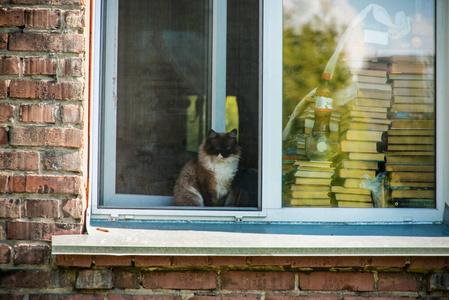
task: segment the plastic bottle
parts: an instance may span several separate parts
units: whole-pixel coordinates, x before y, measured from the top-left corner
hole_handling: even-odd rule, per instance
[[[322,73],[322,84],[317,88],[315,96],[315,122],[311,134],[306,139],[306,154],[309,159],[313,161],[331,161],[336,152],[336,142],[330,139],[330,119],[332,112],[333,96],[331,87],[329,85],[329,81],[332,76],[328,73]]]

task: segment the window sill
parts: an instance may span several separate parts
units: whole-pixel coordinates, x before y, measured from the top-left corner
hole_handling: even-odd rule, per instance
[[[329,229],[328,233],[323,232],[318,234],[305,228],[310,233],[289,233],[226,232],[189,230],[166,230],[110,228],[104,231],[100,228],[92,227],[88,235],[77,235],[54,236],[52,242],[52,255],[154,255],[235,256],[366,256],[386,255],[391,256],[449,256],[449,229],[443,225],[392,225],[393,235],[387,236],[388,232],[381,232],[377,235],[370,234],[369,228],[366,234],[353,235],[348,231],[339,231],[332,235],[332,226],[316,226]],[[346,230],[354,230],[355,226],[349,225]],[[359,225],[361,229],[370,225]],[[423,229],[419,226],[432,226]],[[402,229],[394,226],[402,226]]]

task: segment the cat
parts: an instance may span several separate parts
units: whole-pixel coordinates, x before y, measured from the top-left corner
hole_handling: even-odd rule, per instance
[[[237,171],[240,157],[240,147],[237,141],[237,128],[227,133],[218,133],[211,129],[208,133],[207,137],[203,143],[199,147],[198,157],[188,162],[181,171],[174,187],[174,195],[175,205],[180,206],[237,206],[240,196],[240,191],[231,187],[232,182]]]

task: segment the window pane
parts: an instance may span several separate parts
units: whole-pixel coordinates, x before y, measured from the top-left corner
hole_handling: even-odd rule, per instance
[[[198,149],[210,128],[229,132],[234,128],[238,128],[238,138],[242,149],[240,162],[234,185],[244,191],[245,199],[240,206],[258,207],[258,177],[259,161],[258,157],[259,123],[259,0],[243,1],[227,0],[227,11],[216,11],[219,16],[227,16],[223,28],[215,27],[213,0],[133,0],[119,2],[117,27],[109,30],[117,29],[118,40],[117,49],[117,62],[107,61],[106,65],[117,63],[117,92],[112,99],[104,99],[106,106],[114,101],[114,114],[104,113],[104,130],[111,130],[108,124],[113,123],[116,133],[114,142],[104,141],[104,153],[109,152],[108,145],[115,145],[114,163],[103,158],[104,171],[104,185],[108,184],[108,170],[115,170],[115,193],[120,201],[115,203],[103,198],[103,204],[114,206],[121,205],[143,207],[162,205],[174,205],[172,200],[174,184],[181,170],[188,161],[197,157]],[[222,78],[213,78],[216,48],[214,42],[217,37],[223,39],[226,50],[219,52],[224,55],[218,58],[225,67]],[[213,89],[213,80],[221,80],[226,86],[223,99],[216,98]],[[215,128],[214,119],[224,119],[223,128]],[[150,197],[136,203],[134,195],[146,195]],[[153,202],[158,197],[164,201]],[[222,29],[222,36],[216,33]]]
[[[414,1],[364,1],[360,0],[336,1],[331,0],[321,1],[284,0],[283,67],[283,205],[297,207],[311,206],[318,207],[348,207],[435,208],[435,2],[430,0]]]

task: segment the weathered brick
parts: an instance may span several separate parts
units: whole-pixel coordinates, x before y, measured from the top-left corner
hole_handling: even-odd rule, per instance
[[[6,26],[4,27],[13,26],[24,26],[24,10],[22,9],[10,9],[2,8],[4,9],[0,9],[0,26]]]
[[[49,245],[37,245],[23,244],[19,244],[14,247],[14,264],[17,265],[22,264],[43,265],[47,265],[50,263],[51,251]]]
[[[10,84],[10,97],[13,98],[38,99],[57,100],[82,100],[83,96],[83,86],[81,82],[73,81],[56,82],[52,81],[41,81],[19,80],[12,80]]]
[[[23,300],[23,295],[13,294],[4,293],[0,293],[0,300]]]
[[[90,267],[92,264],[92,257],[88,255],[57,255],[56,258],[56,265],[60,266],[73,267]]]
[[[82,160],[80,151],[46,151],[42,156],[42,162],[44,169],[48,170],[59,171],[69,171],[78,172],[82,171]]]
[[[45,241],[51,241],[51,237],[54,235],[73,234],[81,234],[81,224],[65,223],[53,223],[39,222],[17,221],[7,223],[6,233],[7,232],[6,236],[8,240],[22,240]]]
[[[48,270],[39,270],[17,269],[12,269],[2,270],[0,267],[0,288],[46,288],[50,286],[51,278],[51,272]]]
[[[401,268],[405,267],[407,261],[407,257],[402,257],[390,256],[392,257],[384,256],[375,256],[370,258],[370,266],[379,267],[397,267]]]
[[[21,217],[21,200],[19,199],[0,199],[0,218],[5,218],[16,219]]]
[[[57,61],[54,59],[46,59],[39,57],[30,57],[28,58],[24,58],[24,75],[56,75],[57,73]]]
[[[36,5],[82,5],[86,2],[83,0],[10,0],[10,3],[13,4]]]
[[[222,288],[232,290],[293,290],[295,287],[295,276],[293,272],[270,272],[248,271],[228,271],[221,274]]]
[[[429,290],[434,291],[449,291],[449,273],[438,273],[436,274],[431,274],[429,277]]]
[[[81,270],[77,278],[76,284],[76,288],[81,289],[112,289],[112,270],[108,269],[99,270],[95,270],[89,269],[91,270]]]
[[[181,300],[182,298],[178,296],[167,296],[147,295],[139,295],[119,294],[109,294],[108,296],[108,300]]]
[[[423,282],[423,278],[421,274],[411,273],[379,273],[378,276],[378,283],[377,283],[379,291],[418,291],[422,289]]]
[[[10,246],[7,244],[0,244],[0,264],[7,264],[10,262],[11,258],[11,246]]]
[[[39,153],[34,151],[23,151],[9,150],[0,151],[0,169],[7,170],[16,170],[31,171],[38,170],[39,160]]]
[[[265,297],[265,300],[299,300],[303,299],[318,300],[341,300],[342,296],[337,295],[319,294],[310,294],[306,296],[294,296],[296,297],[290,296],[269,296]],[[367,300],[369,299],[363,298]]]
[[[370,264],[369,257],[360,257],[342,256],[340,257],[300,257],[292,259],[292,266],[297,267],[364,267]]]
[[[198,257],[192,256],[177,256],[173,258],[173,265],[176,266],[208,266],[209,264],[209,258],[205,256],[196,256]]]
[[[8,33],[4,32],[0,32],[0,50],[6,50],[8,47],[8,42],[9,38]]]
[[[82,34],[65,34],[33,33],[15,33],[10,35],[9,40],[9,50],[14,51],[22,51],[45,52],[55,52],[76,53],[80,53],[84,51],[84,38]]]
[[[62,72],[63,76],[70,76],[79,77],[84,75],[84,71],[83,60],[80,58],[66,58],[63,60],[62,67]]]
[[[272,265],[281,266],[289,266],[291,265],[293,260],[295,260],[291,257],[281,257],[283,256],[278,257],[258,256],[254,256],[256,257],[251,257],[249,260],[251,265],[258,266],[266,265],[267,266],[269,265],[274,266]]]
[[[23,104],[20,106],[19,117],[21,122],[47,123],[55,123],[56,119],[55,115],[56,113],[56,109],[55,105],[51,104],[37,103],[39,104]]]
[[[442,269],[446,267],[448,263],[446,257],[412,257],[411,260],[410,268],[411,270],[416,269],[433,269],[437,268]]]
[[[299,284],[301,290],[335,291],[340,291],[344,290],[353,291],[374,291],[374,278],[373,274],[369,273],[340,272],[318,271],[314,271],[309,273],[300,273]]]
[[[51,218],[55,219],[59,218],[59,200],[51,200],[47,199],[41,200],[25,199],[25,216],[29,218]]]
[[[16,56],[0,56],[0,75],[18,75],[20,71],[19,65],[20,61],[20,58]]]
[[[244,297],[238,296],[198,296],[196,295],[188,299],[191,300],[258,300],[261,298],[255,296],[253,297],[245,295]],[[294,300],[293,297],[290,299],[288,299],[287,296],[285,300]]]
[[[220,257],[212,257],[210,258],[211,262],[212,265],[219,266],[246,266],[247,264],[247,258],[245,257],[224,257],[218,256]]]
[[[209,271],[194,271],[174,272],[155,271],[151,272],[144,272],[143,277],[142,284],[144,288],[149,289],[186,289],[188,290],[199,289],[203,290],[214,289],[216,288],[216,273]]]
[[[81,106],[79,105],[65,105],[63,106],[62,115],[62,119],[63,123],[80,124],[82,120],[83,111]]]
[[[80,176],[70,175],[18,175],[16,176],[11,176],[10,181],[10,191],[13,193],[30,193],[53,194],[79,194],[81,191],[82,183],[82,179]]]
[[[1,103],[0,106],[0,122],[9,122],[13,118],[14,110],[14,106],[8,103]]]
[[[79,29],[84,27],[84,15],[83,11],[79,11],[73,10],[75,11],[69,11],[65,12],[65,20],[67,28],[77,28]]]
[[[128,256],[96,256],[95,259],[95,265],[98,266],[131,266],[132,264],[132,257]]]
[[[149,266],[147,267],[156,266],[171,266],[171,261],[170,257],[164,256],[136,256],[135,259],[135,265],[136,267]]]
[[[83,210],[83,204],[81,199],[70,199],[68,200],[63,200],[62,209],[65,218],[66,217],[70,217],[76,219],[81,219],[83,216],[84,211]]]
[[[84,293],[82,294],[78,293],[76,294],[30,294],[29,296],[29,300],[103,300],[105,299],[103,295],[97,294],[88,294]],[[19,299],[22,300],[22,298]]]
[[[80,148],[82,145],[82,138],[83,134],[81,130],[70,128],[61,128],[39,127],[12,127],[10,130],[10,144],[14,146],[50,146],[59,147]]]
[[[8,192],[9,176],[7,175],[0,175],[0,193],[6,193]],[[0,132],[1,134],[1,130]]]
[[[4,99],[7,98],[8,94],[8,81],[4,80],[0,80],[0,99]]]
[[[116,269],[114,272],[114,282],[113,284],[114,288],[139,289],[141,285],[141,272],[138,270],[130,270]]]
[[[61,12],[59,10],[39,9],[29,9],[25,11],[25,27],[40,28],[47,28],[49,27],[56,28],[60,27],[60,16]]]

